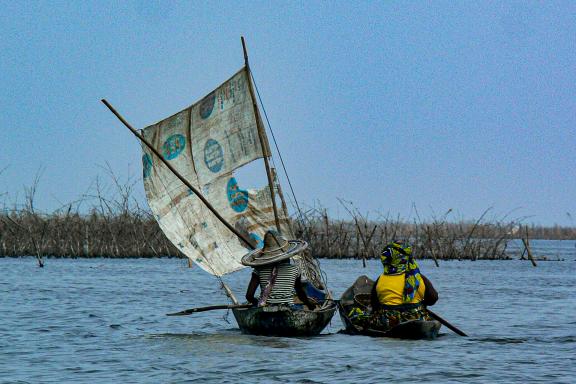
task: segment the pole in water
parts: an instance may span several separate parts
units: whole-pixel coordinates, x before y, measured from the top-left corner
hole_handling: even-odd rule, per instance
[[[529,232],[528,225],[526,225],[525,228],[526,237],[521,239],[525,247],[525,251],[527,252],[528,258],[531,262],[534,267],[538,266],[537,265],[535,260],[531,252],[529,241]]]

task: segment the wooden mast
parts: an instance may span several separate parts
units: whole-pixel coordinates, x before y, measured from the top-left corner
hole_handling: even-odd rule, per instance
[[[243,48],[245,62],[245,66],[247,71],[249,91],[252,99],[254,113],[255,113],[257,127],[265,165],[269,188],[271,194],[272,204],[277,232],[281,233],[281,229],[276,202],[274,188],[273,177],[269,162],[269,158],[271,155],[264,127],[262,125],[260,116],[252,83],[247,51],[245,41],[243,36],[241,36],[241,40]]]

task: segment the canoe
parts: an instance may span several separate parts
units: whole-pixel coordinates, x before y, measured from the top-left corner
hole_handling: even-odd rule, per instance
[[[366,311],[370,311],[370,296],[374,281],[366,276],[360,276],[353,285],[346,290],[341,297],[338,303],[338,308],[340,316],[345,327],[345,333],[352,335],[360,335],[397,338],[406,339],[432,339],[436,337],[441,327],[441,323],[435,320],[412,320],[401,323],[394,327],[385,329],[377,329],[363,328],[353,324],[348,315],[354,307],[358,307],[362,308]]]
[[[317,335],[325,328],[332,318],[336,310],[336,304],[332,301],[326,301],[322,307],[312,310],[285,305],[276,305],[248,308],[235,308],[232,310],[241,331],[246,334],[270,336],[312,336]]]

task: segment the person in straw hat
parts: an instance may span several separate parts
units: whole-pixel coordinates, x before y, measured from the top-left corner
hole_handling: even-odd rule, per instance
[[[263,248],[251,251],[242,258],[241,263],[254,268],[246,294],[246,299],[251,303],[258,306],[271,305],[294,304],[294,291],[302,303],[312,310],[315,306],[305,293],[301,280],[301,273],[298,266],[290,262],[290,258],[307,248],[307,242],[300,240],[288,240],[276,231],[266,231]],[[259,300],[255,298],[255,292],[259,285],[261,293]]]

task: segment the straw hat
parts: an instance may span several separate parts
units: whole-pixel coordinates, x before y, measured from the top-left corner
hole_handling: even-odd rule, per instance
[[[242,257],[241,262],[244,265],[254,267],[273,264],[291,257],[307,248],[308,244],[306,241],[300,240],[288,240],[277,232],[268,230],[265,235],[263,248],[254,250]]]

